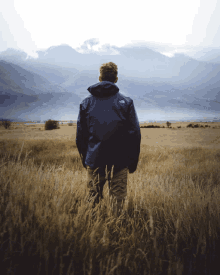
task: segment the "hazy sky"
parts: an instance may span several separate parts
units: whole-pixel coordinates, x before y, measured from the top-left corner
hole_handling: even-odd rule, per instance
[[[97,0],[36,0],[9,0],[0,2],[0,29],[1,33],[0,40],[0,51],[4,51],[8,48],[15,48],[23,50],[32,56],[36,50],[43,49],[62,44],[67,44],[74,48],[80,47],[84,41],[93,38],[97,38],[101,43],[93,48],[97,50],[101,45],[106,44],[114,45],[119,47],[133,43],[141,42],[143,44],[147,42],[158,44],[161,52],[169,54],[174,51],[185,51],[191,46],[196,47],[200,46],[205,47],[220,47],[220,1],[216,0],[147,0],[125,1],[113,0],[109,1]]]

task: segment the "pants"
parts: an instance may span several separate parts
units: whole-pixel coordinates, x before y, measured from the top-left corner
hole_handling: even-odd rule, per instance
[[[103,197],[103,188],[106,181],[108,181],[109,191],[109,195],[114,214],[117,215],[121,212],[122,205],[127,195],[127,176],[128,168],[123,168],[115,166],[107,166],[98,168],[92,169],[87,165],[87,186],[89,189],[89,193],[87,201],[89,202],[93,202],[92,207],[94,207]]]

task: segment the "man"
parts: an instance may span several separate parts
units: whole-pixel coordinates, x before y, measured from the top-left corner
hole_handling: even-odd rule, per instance
[[[115,84],[118,79],[117,75],[118,71],[117,65],[112,62],[103,64],[100,68],[99,82],[91,86],[87,89],[91,94],[81,102],[77,123],[76,143],[83,165],[87,171],[89,194],[88,201],[93,201],[93,208],[98,201],[103,198],[102,194],[105,181],[108,180],[110,197],[113,202],[113,211],[117,216],[123,205],[127,192],[127,172],[134,173],[137,167],[140,151],[141,136],[138,118],[134,106],[133,100],[119,93],[119,89]]]

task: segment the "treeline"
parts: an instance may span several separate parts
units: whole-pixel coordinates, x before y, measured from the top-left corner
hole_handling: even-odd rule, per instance
[[[48,119],[50,120],[45,121],[44,128],[46,130],[60,129],[59,125],[59,121],[55,120]],[[210,128],[211,126],[207,124],[205,125],[201,124],[197,124],[191,123],[186,126],[188,128]],[[0,122],[0,126],[2,126],[6,129],[10,129],[10,127],[12,124],[13,123],[9,120],[1,120]],[[153,125],[143,125],[145,126],[140,126],[140,128],[165,128],[165,126]],[[176,129],[173,127],[171,127],[171,123],[170,122],[166,122],[167,126],[167,128],[174,129]],[[69,126],[73,126],[75,124],[71,122],[66,124]],[[181,128],[181,126],[178,126],[177,128]],[[218,127],[211,127],[214,128],[220,128]],[[62,122],[61,124],[63,124]]]
[[[211,126],[206,124],[206,125],[199,124],[195,124],[191,123],[189,124],[185,127],[190,128],[208,128],[206,127],[210,128]],[[153,125],[147,125],[143,126],[140,126],[140,128],[165,128],[165,126]],[[167,124],[167,128],[172,128],[171,126],[171,122],[170,124]],[[176,127],[179,128],[181,128],[181,126]],[[217,127],[213,127],[211,128],[215,128]]]

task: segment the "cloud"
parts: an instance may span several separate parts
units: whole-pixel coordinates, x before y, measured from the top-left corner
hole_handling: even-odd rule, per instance
[[[76,48],[76,50],[80,53],[88,54],[91,53],[95,53],[99,55],[118,55],[119,53],[119,51],[117,51],[116,47],[109,44],[110,43],[101,44],[100,40],[97,38],[92,38],[83,42],[83,44],[79,47]]]
[[[25,51],[25,52],[34,57],[36,57],[36,54],[34,53],[37,48],[33,40],[32,39],[30,32],[26,29],[23,21],[19,14],[16,11],[14,7],[14,1],[12,0],[6,0],[8,1],[4,1],[4,5],[1,6],[0,21],[1,30],[0,43],[0,52],[4,51],[8,48],[12,48]]]
[[[90,53],[94,51],[94,46],[96,46],[100,44],[99,39],[97,38],[93,38],[89,39],[83,42],[83,44],[79,47],[75,49],[81,53]]]
[[[219,17],[220,11],[220,1],[218,0],[211,0],[209,1],[203,0],[200,1],[200,6],[197,13],[194,18],[191,34],[187,35],[187,41],[186,45],[207,47],[220,47],[220,42],[219,38],[220,34],[220,15]]]

